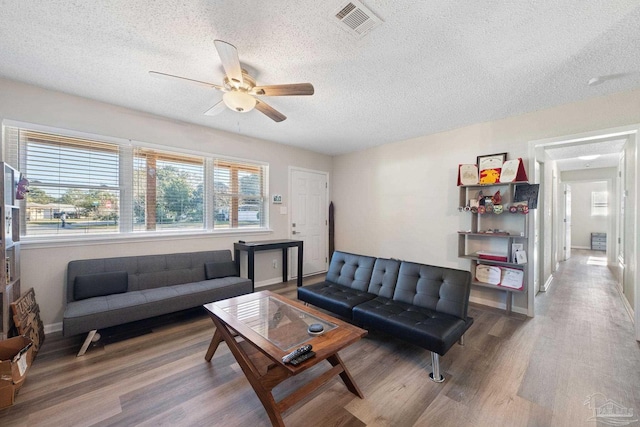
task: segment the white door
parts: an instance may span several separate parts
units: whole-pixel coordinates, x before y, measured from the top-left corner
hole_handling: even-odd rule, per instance
[[[570,184],[564,184],[564,206],[565,210],[564,221],[564,229],[565,233],[564,246],[564,260],[568,260],[571,256],[571,188]]]
[[[290,173],[291,191],[291,208],[290,223],[291,239],[303,240],[303,276],[327,271],[328,258],[327,247],[328,236],[327,173],[296,169],[292,168]],[[292,270],[297,277],[296,263],[291,261]]]

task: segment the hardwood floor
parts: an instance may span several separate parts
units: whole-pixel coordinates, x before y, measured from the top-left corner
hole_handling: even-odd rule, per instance
[[[531,319],[475,305],[469,310],[476,322],[467,333],[464,347],[456,345],[440,360],[447,382],[438,385],[427,379],[431,361],[428,352],[374,331],[340,354],[364,394],[363,401],[350,393],[339,379],[335,379],[309,399],[292,408],[283,419],[288,426],[593,426],[605,424],[589,420],[594,414],[593,408],[609,400],[632,411],[636,420],[640,409],[640,348],[633,335],[633,327],[607,267],[587,264],[590,256],[604,256],[602,252],[578,251],[556,274],[550,291],[536,298],[537,316]],[[268,416],[224,343],[220,346],[210,365],[203,359],[214,330],[212,322],[201,309],[104,331],[102,340],[83,357],[75,358],[83,337],[63,338],[58,334],[49,334],[13,406],[0,411],[0,426],[151,426],[166,425],[189,426],[270,426]],[[269,289],[296,298],[295,281]],[[280,386],[282,391],[300,382],[297,378]],[[592,406],[584,405],[595,392]]]

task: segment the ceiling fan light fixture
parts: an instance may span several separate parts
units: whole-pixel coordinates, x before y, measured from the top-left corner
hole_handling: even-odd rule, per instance
[[[256,99],[250,95],[244,92],[240,91],[231,91],[224,93],[223,98],[224,103],[231,109],[238,112],[248,112],[255,108],[256,103]]]

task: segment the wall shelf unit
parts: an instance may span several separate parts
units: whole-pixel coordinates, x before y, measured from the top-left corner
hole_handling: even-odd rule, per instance
[[[472,277],[472,285],[486,289],[490,289],[506,293],[506,312],[511,312],[514,293],[525,293],[527,289],[527,266],[526,259],[516,263],[514,248],[519,245],[525,255],[528,248],[528,214],[519,211],[512,213],[508,210],[513,204],[515,186],[519,184],[529,184],[525,182],[515,182],[480,185],[459,185],[459,203],[461,214],[469,217],[469,229],[458,232],[458,257],[470,260],[470,270]],[[472,210],[470,206],[475,206],[481,192],[481,198],[490,198],[500,191],[502,212],[498,214],[493,212],[478,213],[477,208]],[[498,284],[492,284],[478,280],[476,273],[478,265],[499,268],[503,275],[502,281]],[[504,277],[504,273],[509,273],[521,278],[521,288],[515,287],[512,283],[507,286]]]
[[[5,267],[0,269],[0,339],[7,339],[15,334],[10,308],[10,304],[21,296],[20,285],[20,210],[16,196],[16,189],[20,175],[18,171],[4,162],[0,162],[3,171],[2,178],[2,185],[0,185],[0,214],[3,219],[0,223],[0,248],[5,260]]]

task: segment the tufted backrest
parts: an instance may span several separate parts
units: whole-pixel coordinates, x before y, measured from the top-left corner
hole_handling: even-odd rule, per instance
[[[74,301],[74,284],[77,276],[110,272],[128,272],[128,291],[134,291],[186,283],[205,281],[205,262],[217,262],[232,261],[231,250],[215,250],[208,251],[154,255],[146,255],[69,261],[67,269],[67,302]]]
[[[362,255],[357,255],[339,251],[335,251],[332,256],[328,272],[325,280],[361,291],[367,291],[372,274],[375,258]]]
[[[367,292],[388,298],[392,298],[394,293],[398,276],[401,261],[392,259],[377,258],[374,265],[372,275]]]
[[[402,261],[400,266],[398,279],[393,297],[393,300],[399,301],[444,313],[466,320],[471,282],[471,272]]]

